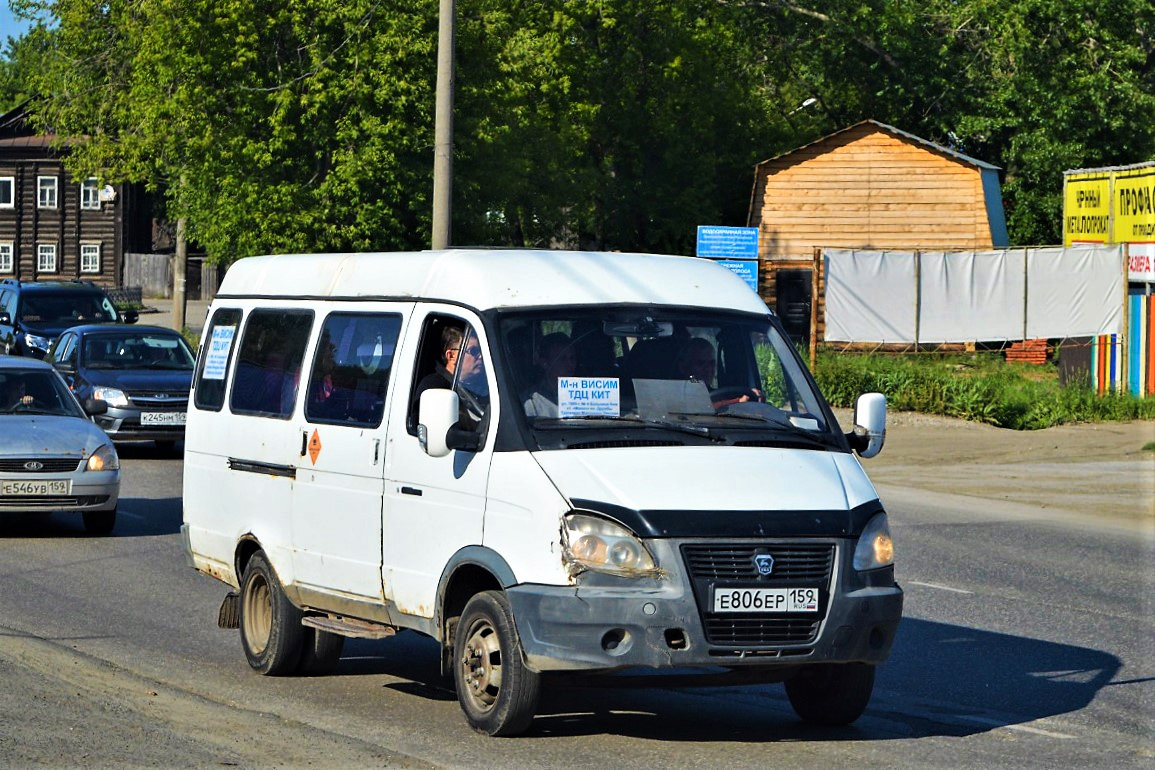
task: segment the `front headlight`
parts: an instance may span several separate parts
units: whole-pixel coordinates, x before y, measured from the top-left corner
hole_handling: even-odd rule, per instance
[[[29,333],[25,333],[24,338],[25,344],[30,348],[43,352],[47,351],[51,344],[51,338],[39,335]]]
[[[864,571],[882,568],[893,564],[894,558],[894,547],[889,529],[887,516],[884,512],[874,516],[866,525],[859,539],[853,558],[853,565],[856,570]]]
[[[108,471],[119,470],[119,459],[115,450],[111,444],[103,445],[92,454],[88,459],[86,467],[88,471]]]
[[[92,398],[105,401],[109,406],[118,407],[124,407],[128,406],[129,402],[126,395],[122,390],[116,388],[99,386],[94,388]]]
[[[613,522],[598,517],[582,514],[572,513],[565,516],[563,531],[565,559],[570,566],[618,575],[635,575],[657,571],[652,557],[644,545],[627,529]]]

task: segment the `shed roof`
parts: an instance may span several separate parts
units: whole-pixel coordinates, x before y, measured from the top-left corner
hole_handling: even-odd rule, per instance
[[[694,257],[645,254],[511,249],[452,249],[443,251],[274,255],[245,258],[233,264],[225,275],[217,297],[258,296],[296,298],[418,298],[463,304],[480,309],[586,304],[626,303],[721,308],[764,314],[769,310],[739,276],[711,261]]]
[[[932,151],[945,155],[961,163],[971,165],[984,170],[999,171],[1000,167],[976,159],[892,126],[871,119],[867,119],[823,137],[790,151],[759,162],[757,167],[786,157],[827,141],[842,134],[849,132],[866,125],[871,125],[887,133],[894,135],[921,145]]]

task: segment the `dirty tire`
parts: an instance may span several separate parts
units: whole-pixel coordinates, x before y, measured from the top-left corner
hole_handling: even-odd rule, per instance
[[[240,633],[243,647],[250,666],[263,674],[275,676],[295,673],[301,659],[305,628],[301,625],[302,613],[286,597],[263,551],[257,551],[251,558],[245,571],[240,593]]]
[[[473,596],[467,604],[456,629],[453,657],[454,678],[459,701],[467,720],[474,729],[492,736],[512,736],[524,732],[532,722],[540,694],[540,676],[526,668],[512,613],[505,595],[498,591],[486,591]]]
[[[871,697],[875,675],[875,666],[853,662],[852,664],[821,664],[807,667],[785,683],[785,689],[793,709],[800,718],[808,722],[825,725],[846,725],[852,723],[862,715]]]
[[[331,673],[337,665],[344,645],[345,637],[340,635],[305,626],[303,629],[301,655],[296,672],[303,676],[321,676]]]
[[[108,534],[114,529],[117,515],[116,509],[109,511],[87,511],[82,514],[84,527],[87,532],[94,535],[103,535]]]

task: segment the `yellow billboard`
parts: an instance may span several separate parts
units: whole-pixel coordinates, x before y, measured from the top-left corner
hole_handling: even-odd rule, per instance
[[[1069,246],[1075,243],[1110,243],[1111,174],[1092,173],[1070,173],[1065,177],[1064,192],[1064,245]]]
[[[1128,243],[1128,273],[1130,282],[1155,282],[1155,161],[1130,166],[1070,171],[1064,172],[1064,201],[1063,224],[1064,246],[1080,243]]]

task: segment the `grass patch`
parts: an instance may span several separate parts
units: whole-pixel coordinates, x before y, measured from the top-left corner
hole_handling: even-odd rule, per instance
[[[1155,452],[1155,441],[1151,441],[1153,442],[1148,442],[1142,447],[1142,451],[1148,451]]]
[[[1060,385],[1055,364],[1039,366],[1006,362],[1000,353],[980,353],[972,355],[944,355],[934,354],[900,355],[819,352],[815,376],[831,405],[852,408],[859,393],[883,392],[891,409],[943,415],[1019,430],[1040,429],[1066,423],[1143,420],[1155,420],[1155,397],[1138,398],[1127,394],[1097,395],[1087,384]]]

